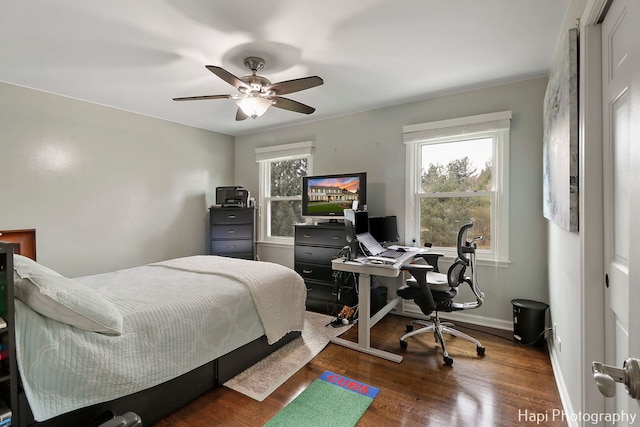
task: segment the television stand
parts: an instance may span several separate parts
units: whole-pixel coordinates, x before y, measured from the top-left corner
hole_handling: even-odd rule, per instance
[[[337,225],[344,224],[344,220],[332,219],[327,220],[329,221],[323,222],[318,221],[317,224],[318,225]]]

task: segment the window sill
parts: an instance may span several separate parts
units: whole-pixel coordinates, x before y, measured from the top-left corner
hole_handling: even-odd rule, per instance
[[[290,242],[281,241],[277,241],[261,240],[256,242],[256,244],[261,246],[264,247],[287,248],[294,248],[294,243],[292,239]]]
[[[502,268],[509,268],[511,263],[510,260],[506,260],[484,259],[477,259],[475,263],[479,266],[484,266]]]
[[[476,266],[488,267],[505,268],[509,268],[511,263],[509,260],[499,260],[484,258],[476,258]],[[457,257],[451,256],[446,255],[439,259],[444,263],[449,264],[453,263],[456,258]]]

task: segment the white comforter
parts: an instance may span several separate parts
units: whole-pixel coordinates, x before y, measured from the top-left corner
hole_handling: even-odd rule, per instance
[[[269,342],[274,342],[288,332],[303,330],[306,289],[298,274],[287,268],[267,263],[236,260],[212,256],[188,258],[163,265],[149,265],[110,273],[74,279],[97,291],[119,308],[124,318],[123,335],[109,336],[83,330],[48,319],[16,300],[16,323],[17,359],[26,395],[37,421],[42,421],[63,413],[96,403],[110,400],[154,386],[185,373],[235,349],[269,332]],[[213,264],[224,271],[215,274]],[[185,271],[192,267],[201,272]]]
[[[300,276],[294,273],[288,268],[277,264],[257,261],[248,263],[245,260],[213,256],[193,256],[189,257],[174,259],[154,264],[160,266],[207,274],[218,274],[233,278],[245,284],[250,291],[256,308],[264,327],[269,344],[273,344],[291,330],[291,321],[294,321],[296,330],[302,330],[304,319],[304,310],[291,312],[283,311],[283,301],[294,307],[304,307],[306,298],[306,288]]]

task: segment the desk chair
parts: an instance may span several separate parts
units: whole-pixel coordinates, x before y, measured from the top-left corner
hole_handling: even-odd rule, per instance
[[[475,343],[478,356],[484,356],[485,348],[478,340],[456,329],[453,324],[440,321],[439,313],[474,309],[482,305],[484,296],[477,283],[476,274],[476,242],[483,237],[474,237],[471,241],[467,241],[467,233],[474,224],[468,223],[461,227],[458,234],[457,243],[457,258],[448,270],[446,275],[437,271],[437,257],[433,258],[433,254],[417,254],[415,263],[403,266],[412,276],[403,287],[398,290],[398,295],[405,299],[412,299],[425,315],[435,312],[433,319],[428,321],[416,320],[410,322],[406,328],[407,333],[400,338],[400,345],[403,350],[408,347],[407,338],[422,333],[433,332],[436,339],[441,345],[445,365],[452,365],[453,360],[448,354],[445,343],[443,333],[447,333]],[[458,286],[464,283],[468,284],[476,298],[474,302],[465,302],[461,303],[452,301],[458,292]],[[424,267],[424,261],[436,262],[433,272],[428,272]],[[421,329],[414,330],[413,324],[423,325]],[[468,268],[471,276],[465,276]]]

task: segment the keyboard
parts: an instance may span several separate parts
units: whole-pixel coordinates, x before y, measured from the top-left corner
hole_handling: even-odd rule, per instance
[[[376,257],[380,257],[396,259],[400,257],[405,254],[406,254],[406,251],[402,251],[393,249],[388,249],[378,254],[377,253]]]

